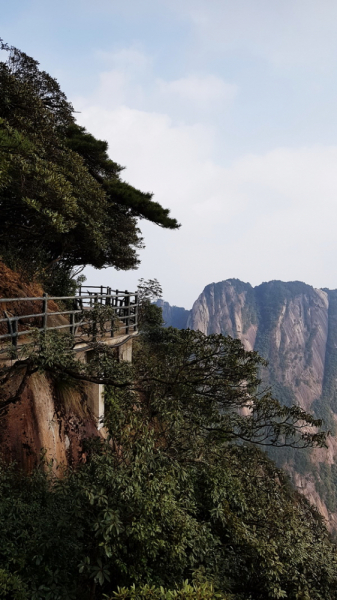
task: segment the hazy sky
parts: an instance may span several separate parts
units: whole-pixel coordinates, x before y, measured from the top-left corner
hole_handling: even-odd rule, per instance
[[[140,253],[142,264],[139,270],[121,273],[111,269],[101,271],[87,270],[88,283],[107,284],[114,288],[135,289],[139,277],[160,279],[168,302],[189,308],[207,283],[235,277],[256,285],[272,279],[301,280],[318,287],[337,287],[337,0],[118,0],[1,0],[1,37],[40,61],[41,67],[57,78],[78,112],[78,122],[95,135],[109,141],[111,158],[128,168],[122,173],[125,180],[144,191],[151,191],[182,225],[179,231],[167,231],[146,222],[140,222],[147,248]]]

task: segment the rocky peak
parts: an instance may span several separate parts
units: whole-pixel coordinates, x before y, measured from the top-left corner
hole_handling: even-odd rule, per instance
[[[215,333],[220,333],[241,339],[248,350],[253,349],[255,341],[257,328],[257,316],[254,299],[254,294],[252,286],[248,283],[244,283],[236,279],[230,279],[217,283],[213,283],[207,286],[193,305],[187,324],[189,328],[202,331],[206,334]]]

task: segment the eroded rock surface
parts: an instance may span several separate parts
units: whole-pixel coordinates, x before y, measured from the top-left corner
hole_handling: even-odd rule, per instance
[[[0,424],[0,443],[1,455],[7,462],[15,461],[19,467],[28,472],[38,465],[42,459],[49,463],[56,472],[62,472],[62,467],[77,464],[86,460],[82,445],[85,438],[101,436],[94,419],[87,410],[85,393],[79,389],[58,389],[57,383],[42,373],[36,372],[29,379],[25,388],[18,401],[9,405],[6,413],[1,415]]]

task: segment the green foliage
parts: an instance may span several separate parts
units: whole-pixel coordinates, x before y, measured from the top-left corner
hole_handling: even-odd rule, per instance
[[[180,589],[166,589],[162,587],[158,588],[154,586],[145,585],[138,588],[134,585],[129,588],[118,588],[117,592],[114,593],[110,600],[214,600],[218,599],[229,600],[229,596],[224,597],[223,595],[214,591],[213,586],[209,584],[193,585],[189,584],[187,580]]]
[[[8,600],[28,600],[27,590],[26,586],[22,583],[21,579],[15,574],[11,574],[7,571],[0,569],[0,598]]]
[[[262,443],[322,444],[325,436],[309,431],[319,423],[295,407],[282,407],[269,395],[258,395],[258,370],[262,360],[256,353],[245,352],[239,341],[221,336],[205,336],[199,332],[149,328],[140,338],[133,365],[117,362],[98,345],[91,364],[80,366],[72,355],[70,340],[63,336],[48,336],[34,359],[36,365],[53,372],[110,382],[106,398],[106,419],[107,439],[88,440],[85,449],[87,462],[75,471],[64,471],[60,480],[42,469],[29,476],[21,476],[13,469],[0,469],[0,568],[20,581],[29,598],[37,600],[98,600],[104,597],[152,597],[178,598],[225,598],[229,600],[276,600],[280,598],[320,600],[336,600],[337,568],[335,550],[319,515],[301,496],[294,493],[284,475],[256,445]]]
[[[52,264],[48,269],[41,272],[39,279],[45,292],[50,296],[75,296],[80,285],[81,285],[86,281],[86,277],[81,273],[82,269],[73,269],[61,262]],[[67,305],[65,300],[64,304]]]
[[[0,254],[9,266],[23,268],[43,279],[46,270],[53,268],[55,274],[58,268],[69,274],[74,266],[90,264],[98,268],[113,266],[120,269],[136,268],[138,261],[136,249],[143,245],[137,225],[137,218],[146,218],[159,225],[173,229],[178,227],[176,220],[169,217],[169,211],[152,200],[152,194],[142,193],[120,179],[121,167],[107,156],[107,142],[98,140],[74,123],[73,109],[54,79],[39,69],[37,62],[15,48],[10,48],[1,42],[1,48],[9,53],[8,62],[0,62]]]
[[[109,158],[107,153],[108,147],[107,141],[97,140],[82,127],[72,123],[68,128],[66,132],[66,145],[73,150],[82,156],[89,171],[94,178],[102,184],[107,195],[110,200],[126,207],[134,216],[138,216],[144,218],[164,227],[174,229],[178,227],[176,220],[169,217],[169,211],[156,202],[152,201],[153,194],[140,192],[131,186],[120,180],[119,173],[124,169]]]
[[[83,549],[83,536],[82,525],[78,515],[80,508],[79,500],[76,496],[76,490],[69,479],[59,482],[38,471],[31,476],[24,476],[15,472],[14,467],[6,468],[2,465],[0,469],[0,534],[1,538],[0,553],[0,567],[12,576],[0,575],[0,597],[8,587],[8,598],[36,600],[49,599],[75,600],[78,596],[78,580],[73,578],[78,569],[78,557]],[[14,595],[10,596],[11,585]]]
[[[138,285],[138,301],[139,305],[138,312],[138,326],[140,330],[147,330],[156,329],[163,325],[162,309],[154,302],[162,296],[162,289],[157,279],[149,280],[145,281],[142,277]]]
[[[310,427],[320,426],[321,422],[296,406],[281,406],[279,402],[273,398],[268,390],[264,394],[257,391],[260,385],[259,370],[266,362],[255,352],[246,352],[240,341],[217,334],[207,336],[198,331],[168,329],[151,330],[144,338],[139,358],[135,352],[138,387],[145,394],[149,394],[161,409],[168,405],[175,407],[187,418],[183,426],[193,429],[199,427],[203,429],[202,443],[208,443],[210,448],[216,439],[228,440],[239,439],[260,444],[304,446],[314,444],[324,444],[325,439],[324,435],[309,432]]]

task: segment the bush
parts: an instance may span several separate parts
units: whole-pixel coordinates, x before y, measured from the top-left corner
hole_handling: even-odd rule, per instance
[[[137,588],[134,585],[129,588],[118,588],[118,589],[109,600],[214,600],[219,599],[226,600],[230,600],[230,597],[215,592],[212,585],[207,583],[199,585],[190,585],[186,580],[180,589],[165,589],[162,587],[157,588],[154,586],[145,585]]]
[[[0,599],[13,600],[28,600],[28,596],[27,589],[18,575],[9,573],[9,572],[3,569],[0,569]]]

